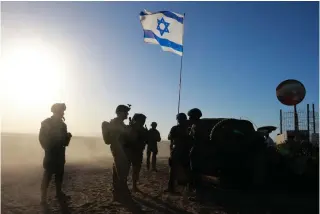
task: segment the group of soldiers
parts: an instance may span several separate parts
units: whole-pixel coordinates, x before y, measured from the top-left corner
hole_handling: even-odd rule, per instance
[[[130,105],[120,105],[115,109],[116,117],[109,122],[104,121],[102,124],[102,133],[104,142],[109,146],[114,160],[113,167],[113,200],[125,204],[134,213],[142,213],[141,209],[133,200],[127,184],[127,179],[132,165],[132,192],[139,191],[137,184],[142,164],[144,150],[147,146],[147,169],[150,170],[150,158],[152,155],[152,170],[157,172],[156,163],[156,156],[158,152],[157,143],[161,141],[160,133],[157,129],[157,123],[153,121],[149,130],[145,127],[146,117],[144,114],[137,113],[130,119],[129,126],[123,122],[129,117]],[[41,202],[44,206],[47,202],[47,191],[52,175],[55,175],[56,195],[58,199],[66,199],[70,198],[61,190],[63,180],[65,160],[65,150],[73,136],[67,131],[67,127],[64,121],[64,113],[67,106],[63,103],[56,103],[51,108],[53,115],[42,122],[39,135],[39,140],[41,145],[45,152],[45,156],[43,161],[44,173],[41,186]],[[174,192],[174,187],[179,175],[179,169],[183,169],[187,178],[192,178],[187,181],[190,187],[196,184],[190,169],[190,153],[195,139],[196,121],[200,119],[203,113],[198,109],[193,109],[188,112],[189,121],[186,114],[180,112],[176,117],[178,124],[171,128],[168,138],[171,142],[169,163],[170,169],[170,177],[168,183],[168,192]]]

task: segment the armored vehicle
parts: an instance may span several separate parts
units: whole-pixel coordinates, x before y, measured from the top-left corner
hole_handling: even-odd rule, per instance
[[[193,132],[194,143],[193,148],[191,151],[190,158],[191,168],[194,174],[200,177],[203,183],[215,181],[219,185],[226,188],[247,188],[256,182],[258,178],[260,162],[263,161],[261,154],[263,154],[266,148],[265,139],[263,135],[255,130],[253,125],[249,120],[216,118],[204,118],[197,122],[197,128],[194,134]]]

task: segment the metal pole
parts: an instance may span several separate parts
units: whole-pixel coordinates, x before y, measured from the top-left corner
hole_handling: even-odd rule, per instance
[[[313,118],[313,133],[316,133],[316,126],[315,113],[315,109],[314,104],[312,104]]]
[[[282,122],[282,111],[280,108],[280,134],[284,133],[283,132],[282,127],[283,127]]]
[[[179,90],[178,105],[178,115],[180,112],[180,107],[181,93],[181,89],[182,75],[183,59],[184,52],[184,47],[183,49],[183,50],[180,63],[180,72],[179,77],[180,75],[179,80]],[[185,14],[184,12],[183,25],[183,33],[182,40],[183,48],[184,46],[183,38],[184,36],[184,32]]]
[[[307,104],[307,124],[308,138],[309,142],[310,140],[310,119],[309,110],[310,112],[309,108],[309,104]]]
[[[295,131],[298,131],[299,129],[298,115],[296,107],[296,105],[294,105],[294,127]]]
[[[181,57],[180,67],[180,71],[179,84],[179,90],[178,105],[178,113],[179,115],[180,106],[181,92],[181,88],[182,74],[182,68],[183,62],[182,64],[183,58],[183,54]]]

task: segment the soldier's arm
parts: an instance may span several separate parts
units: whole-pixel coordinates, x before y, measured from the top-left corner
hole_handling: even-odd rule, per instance
[[[66,135],[65,146],[68,146],[71,140],[72,136],[72,134],[71,133],[67,131],[67,126],[64,122],[64,127]]]
[[[168,136],[168,140],[171,140],[169,141],[173,140],[173,137],[174,127],[172,127],[170,131]]]
[[[157,138],[157,142],[160,142],[161,140],[161,136],[159,131],[157,131],[157,136],[158,134]]]
[[[172,127],[170,131],[168,136],[168,140],[170,140],[170,152],[173,148],[174,144],[173,138],[174,140],[174,133],[175,127]]]

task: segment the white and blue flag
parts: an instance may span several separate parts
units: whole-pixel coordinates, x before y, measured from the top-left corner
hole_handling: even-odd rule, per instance
[[[140,13],[140,21],[142,25],[144,32],[144,42],[151,44],[159,44],[163,51],[167,51],[175,53],[182,56],[183,52],[183,37],[184,29],[183,31],[184,23],[184,16],[179,14],[168,11],[163,11],[152,13],[145,10]]]

